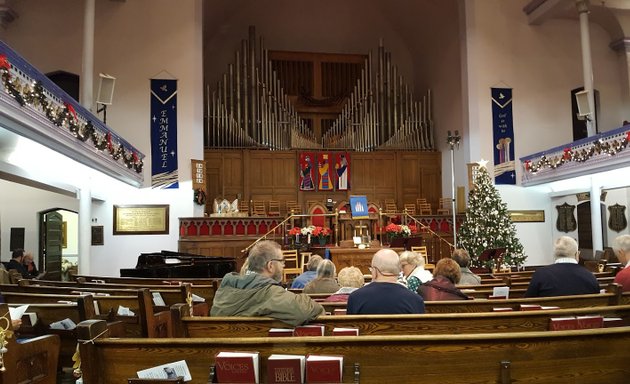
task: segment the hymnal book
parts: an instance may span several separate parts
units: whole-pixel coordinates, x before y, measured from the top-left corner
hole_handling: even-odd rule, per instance
[[[492,296],[495,297],[503,297],[506,299],[510,298],[509,297],[509,292],[510,288],[507,286],[503,286],[499,287],[494,287],[493,290]]]
[[[556,310],[561,308],[557,306],[556,306],[541,306],[540,309],[543,310]]]
[[[55,322],[51,323],[49,327],[52,329],[65,330],[72,330],[76,328],[76,325],[71,319],[67,318],[60,321]]]
[[[332,331],[332,335],[335,336],[358,336],[359,334],[359,329],[357,328],[351,328],[335,327]]]
[[[306,359],[306,383],[341,383],[343,378],[343,356],[310,355],[308,355]]]
[[[193,293],[191,294],[193,302],[205,302],[206,300],[205,298]]]
[[[161,365],[143,370],[137,372],[138,378],[147,379],[165,379],[176,378],[180,376],[184,378],[184,381],[191,381],[192,379],[191,374],[185,360],[179,361]]]
[[[268,332],[268,336],[271,337],[285,337],[289,336],[289,337],[294,335],[294,329],[292,328],[270,328]]]
[[[536,304],[520,304],[519,308],[520,308],[521,311],[540,310],[542,309],[540,305]]]
[[[325,326],[318,324],[311,325],[307,325],[297,326],[294,330],[294,336],[324,336]]]
[[[22,323],[27,326],[35,326],[38,320],[37,313],[33,312],[24,312],[22,318]]]
[[[333,314],[334,315],[345,315],[347,314],[347,310],[346,309],[342,309],[338,308],[339,309],[334,309]]]
[[[553,331],[572,330],[577,329],[577,320],[573,315],[568,317],[554,317],[550,318],[549,330]]]
[[[160,292],[152,292],[152,299],[155,306],[166,306],[166,304],[163,299]]]
[[[603,326],[604,328],[617,327],[621,327],[626,326],[624,319],[619,317],[611,317],[607,318],[603,318]]]
[[[492,310],[494,312],[507,312],[512,311],[514,310],[510,307],[493,307]]]
[[[582,329],[603,328],[603,317],[598,315],[589,315],[587,316],[576,316],[577,322],[577,329]]]
[[[305,373],[305,365],[306,357],[302,355],[273,354],[268,358],[267,369],[268,378],[267,382],[274,384],[299,384],[304,383]]]
[[[117,315],[122,316],[135,316],[135,314],[134,312],[130,310],[130,308],[119,305],[118,309],[117,310]]]
[[[215,358],[215,367],[218,383],[259,383],[259,352],[228,352],[222,351],[217,354]]]
[[[16,306],[18,307],[10,306],[9,307],[9,314],[10,318],[14,320],[21,319],[29,305],[27,303],[26,305]]]

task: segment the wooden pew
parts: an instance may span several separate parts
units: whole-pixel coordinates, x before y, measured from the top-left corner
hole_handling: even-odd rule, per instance
[[[426,313],[451,313],[474,312],[492,312],[494,307],[508,307],[518,311],[520,304],[538,304],[544,306],[556,306],[562,308],[592,307],[596,306],[617,305],[621,303],[621,290],[618,284],[610,284],[605,293],[582,295],[548,297],[503,299],[493,300],[482,299],[470,300],[440,301],[426,301],[425,304]],[[327,312],[333,313],[335,309],[345,309],[347,303],[341,302],[320,302]]]
[[[215,285],[220,284],[221,278],[150,278],[128,277],[115,277],[91,275],[74,275],[73,277],[75,281],[82,282],[90,282],[103,283],[120,284],[143,285],[148,286],[157,285],[176,286],[185,283],[189,283],[193,285]]]
[[[171,333],[171,322],[170,311],[154,312],[152,299],[148,288],[138,290],[136,296],[94,296],[95,306],[101,318],[105,318],[110,321],[119,321],[125,324],[125,336],[130,337],[169,337]],[[81,296],[75,295],[36,294],[30,293],[6,292],[2,294],[6,303],[25,304],[54,303],[67,302],[76,302]],[[135,316],[122,316],[116,315],[119,306],[127,307],[134,312]]]
[[[49,335],[41,336],[25,340],[17,341],[15,334],[6,340],[6,344],[7,352],[2,355],[5,370],[0,372],[0,383],[7,384],[29,383],[33,382],[44,384],[56,384],[60,344],[60,338],[56,335]],[[1,327],[7,327],[7,331],[14,332],[9,316],[9,312],[7,304],[2,303],[0,306],[0,313],[6,320],[2,320]]]
[[[29,285],[37,285],[65,287],[73,287],[79,289],[91,290],[92,289],[98,290],[99,289],[138,289],[147,288],[154,292],[163,291],[167,292],[175,289],[179,286],[167,285],[118,284],[109,283],[81,282],[66,282],[43,280],[37,280],[21,279],[18,284],[22,286]],[[217,288],[216,282],[210,285],[190,285],[189,291],[205,299],[208,304],[211,305]]]
[[[340,355],[344,357],[344,382],[367,383],[407,383],[414,380],[430,383],[462,384],[467,383],[570,383],[578,382],[583,384],[624,383],[630,375],[630,365],[626,364],[630,356],[630,327],[565,331],[524,332],[481,334],[369,336],[267,338],[263,337],[239,338],[110,339],[96,338],[107,326],[96,321],[87,321],[79,324],[79,336],[85,340],[95,339],[93,343],[80,344],[80,349],[83,365],[84,382],[90,384],[119,383],[135,375],[138,370],[184,359],[191,373],[193,384],[210,382],[209,373],[216,354],[221,351],[259,351],[261,383],[266,381],[267,358],[273,353]]]
[[[630,325],[630,305],[612,306],[547,310],[502,312],[463,313],[410,315],[365,315],[321,316],[312,322],[325,325],[325,335],[331,335],[334,327],[357,328],[360,335],[439,334],[494,333],[545,331],[549,329],[550,318],[555,317],[598,315],[606,317],[619,317],[624,319],[625,325]],[[173,321],[173,337],[266,337],[270,328],[293,328],[278,320],[266,317],[189,317],[187,305],[176,305],[171,308]]]

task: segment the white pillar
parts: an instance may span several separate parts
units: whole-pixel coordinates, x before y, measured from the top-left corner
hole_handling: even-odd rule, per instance
[[[588,16],[589,10],[589,0],[576,0],[576,6],[579,13],[580,25],[580,31],[582,51],[583,76],[584,86],[584,90],[588,92],[588,104],[591,115],[587,117],[587,135],[592,136],[596,134],[595,103],[593,81],[592,56],[591,51],[590,41],[589,20]]]
[[[81,81],[81,98],[80,103],[87,109],[91,111],[93,104],[94,55],[94,31],[95,9],[95,0],[85,0],[83,39],[82,70]]]
[[[592,237],[592,244],[593,250],[603,250],[602,226],[601,213],[600,197],[601,193],[601,186],[598,180],[594,177],[591,178],[591,183],[590,200]]]
[[[91,188],[84,184],[77,192],[79,199],[78,232],[78,272],[81,274],[91,274],[90,263],[91,239]]]

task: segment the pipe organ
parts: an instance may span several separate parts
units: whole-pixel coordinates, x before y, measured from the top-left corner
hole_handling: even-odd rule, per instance
[[[409,88],[381,41],[375,59],[371,52],[367,55],[350,55],[353,59],[343,63],[328,54],[319,54],[323,59],[307,60],[298,58],[301,52],[291,59],[291,52],[277,52],[266,49],[262,38],[257,41],[254,28],[250,27],[248,39],[242,41],[227,71],[217,83],[213,91],[207,85],[204,142],[205,148],[256,148],[276,150],[305,149],[332,149],[362,151],[387,150],[435,150],[431,106],[431,95],[430,91],[419,100]]]

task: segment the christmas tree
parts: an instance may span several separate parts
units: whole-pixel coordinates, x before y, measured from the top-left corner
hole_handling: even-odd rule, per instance
[[[523,264],[527,256],[524,254],[523,247],[516,235],[516,231],[508,213],[506,204],[502,201],[498,191],[494,186],[484,162],[480,162],[480,166],[474,184],[475,188],[470,191],[465,220],[459,230],[457,238],[459,247],[467,250],[471,257],[473,266],[479,267],[484,266],[491,266],[479,261],[478,257],[485,249],[505,248],[506,252],[503,259],[503,264],[517,267]]]

